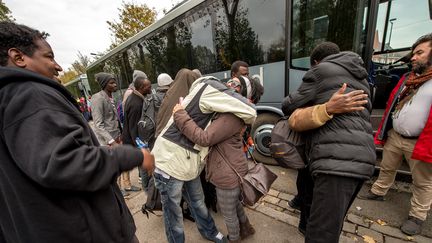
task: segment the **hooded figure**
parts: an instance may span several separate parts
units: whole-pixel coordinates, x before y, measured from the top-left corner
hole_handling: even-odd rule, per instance
[[[155,94],[153,94],[156,118],[157,116],[157,114],[161,106],[163,99],[164,99],[167,92],[171,86],[171,85],[173,82],[172,78],[166,73],[162,73],[157,77],[158,86]],[[157,124],[157,119],[156,122]]]
[[[148,78],[146,74],[143,72],[139,70],[134,70],[133,75],[133,80],[130,86],[129,84],[129,88],[130,87],[132,86],[133,88],[134,86],[135,81],[139,78],[143,78],[146,79]]]
[[[323,125],[315,129],[305,131],[301,134],[305,140],[305,153],[307,164],[302,181],[307,183],[303,189],[303,197],[301,207],[301,218],[298,230],[305,230],[305,242],[338,242],[343,223],[343,219],[365,180],[369,180],[373,173],[376,159],[375,147],[372,134],[373,132],[370,120],[371,105],[369,85],[366,79],[368,74],[359,55],[352,52],[340,52],[336,54],[331,54],[321,60],[313,58],[315,51],[322,53],[334,43],[322,43],[313,50],[310,60],[316,63],[303,77],[303,81],[298,90],[284,99],[282,106],[283,114],[290,115],[297,108],[326,103],[345,82],[347,86],[345,93],[355,90],[363,90],[368,96],[368,102],[363,110],[341,114],[334,114],[332,118]],[[330,218],[324,215],[333,215]]]
[[[158,86],[159,88],[166,87],[168,88],[171,84],[173,81],[171,77],[166,73],[162,73],[158,76],[157,80]]]
[[[103,91],[110,80],[112,79],[116,80],[114,76],[112,74],[103,72],[100,72],[95,75],[96,80],[100,86]]]
[[[185,97],[189,92],[190,87],[191,87],[193,82],[198,78],[199,78],[197,74],[189,69],[183,68],[178,72],[172,85],[166,94],[159,109],[157,117],[157,121],[156,136],[158,136],[167,123],[171,116],[173,107],[179,102],[179,97]]]
[[[134,70],[133,73],[133,78],[132,82],[129,86],[127,90],[125,92],[123,96],[122,103],[122,107],[124,107],[127,99],[129,96],[135,89],[134,85],[137,79],[141,78],[144,79],[148,79],[147,75],[143,72],[139,70]]]
[[[365,110],[337,116],[320,128],[308,133],[309,147],[310,170],[312,174],[323,173],[356,178],[366,180],[373,174],[376,156],[372,133],[372,127],[370,123],[370,117],[371,103],[370,99]],[[317,65],[311,68],[304,76],[302,85],[299,87],[298,91],[291,94],[283,101],[282,109],[285,114],[291,114],[295,109],[308,105],[322,104],[329,100],[333,93],[341,87],[343,82],[347,84],[347,92],[354,90],[363,90],[370,97],[369,85],[366,80],[368,74],[364,68],[362,59],[358,54],[351,52],[341,52],[326,57]]]

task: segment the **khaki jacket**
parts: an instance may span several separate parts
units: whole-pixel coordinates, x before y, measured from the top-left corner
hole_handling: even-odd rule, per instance
[[[327,115],[326,108],[325,104],[320,104],[322,105],[317,105],[305,108],[301,108],[297,109],[293,112],[289,118],[289,124],[290,128],[297,132],[301,132],[317,128],[325,124],[329,120],[334,116],[332,115]]]

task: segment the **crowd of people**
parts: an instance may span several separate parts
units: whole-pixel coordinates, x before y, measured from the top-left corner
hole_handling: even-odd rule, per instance
[[[186,201],[201,237],[214,242],[241,242],[256,232],[240,201],[240,177],[248,172],[248,159],[244,150],[250,128],[257,116],[256,105],[265,91],[259,80],[249,76],[248,63],[236,60],[232,65],[230,78],[223,81],[211,76],[202,76],[198,69],[180,69],[173,80],[166,72],[158,75],[156,92],[152,92],[151,81],[143,70],[133,70],[132,82],[122,97],[122,111],[118,110],[112,94],[117,91],[117,80],[113,74],[102,72],[94,76],[102,90],[92,96],[91,108],[94,125],[93,130],[82,112],[86,110],[55,78],[63,69],[56,63],[52,49],[46,40],[47,34],[23,25],[10,22],[0,22],[0,179],[0,242],[140,242],[135,235],[136,226],[124,199],[132,191],[147,190],[150,180],[160,193],[167,242],[185,242],[181,200]],[[304,152],[306,167],[298,171],[297,184],[298,195],[289,204],[301,210],[298,229],[305,237],[305,242],[338,242],[346,214],[354,199],[383,200],[394,179],[403,156],[408,162],[413,178],[413,193],[409,215],[401,230],[408,235],[419,234],[432,202],[432,33],[418,39],[412,46],[411,55],[412,70],[401,79],[391,95],[382,122],[374,140],[371,122],[371,94],[363,61],[356,53],[341,50],[335,43],[325,42],[316,46],[310,55],[311,69],[306,73],[298,90],[288,95],[282,102],[282,110],[289,118],[290,127],[301,134],[305,141]],[[228,235],[221,234],[206,204],[201,178],[203,172],[207,181],[214,186],[218,207],[223,216]],[[385,144],[379,177],[366,195],[357,195],[364,183],[373,175],[376,158],[375,143]],[[142,187],[131,185],[130,170],[139,168]]]

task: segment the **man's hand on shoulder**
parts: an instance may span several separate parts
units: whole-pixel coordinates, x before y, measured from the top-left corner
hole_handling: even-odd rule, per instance
[[[359,111],[365,109],[364,105],[368,103],[367,98],[367,94],[364,94],[364,90],[355,90],[345,94],[345,92],[347,85],[344,83],[342,87],[335,93],[332,96],[329,101],[325,103],[328,115],[338,114]]]

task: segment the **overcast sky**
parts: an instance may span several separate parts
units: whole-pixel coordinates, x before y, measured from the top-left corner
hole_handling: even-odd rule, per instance
[[[3,0],[12,13],[17,23],[23,24],[49,33],[48,41],[51,45],[56,57],[57,62],[66,70],[73,61],[77,60],[77,55],[78,51],[85,55],[90,56],[90,53],[104,52],[109,46],[112,38],[106,21],[118,20],[118,8],[121,7],[122,0],[15,0]],[[144,3],[151,8],[155,8],[158,13],[158,20],[163,16],[163,8],[168,10],[180,0],[126,0],[126,2],[131,2],[139,4]]]

